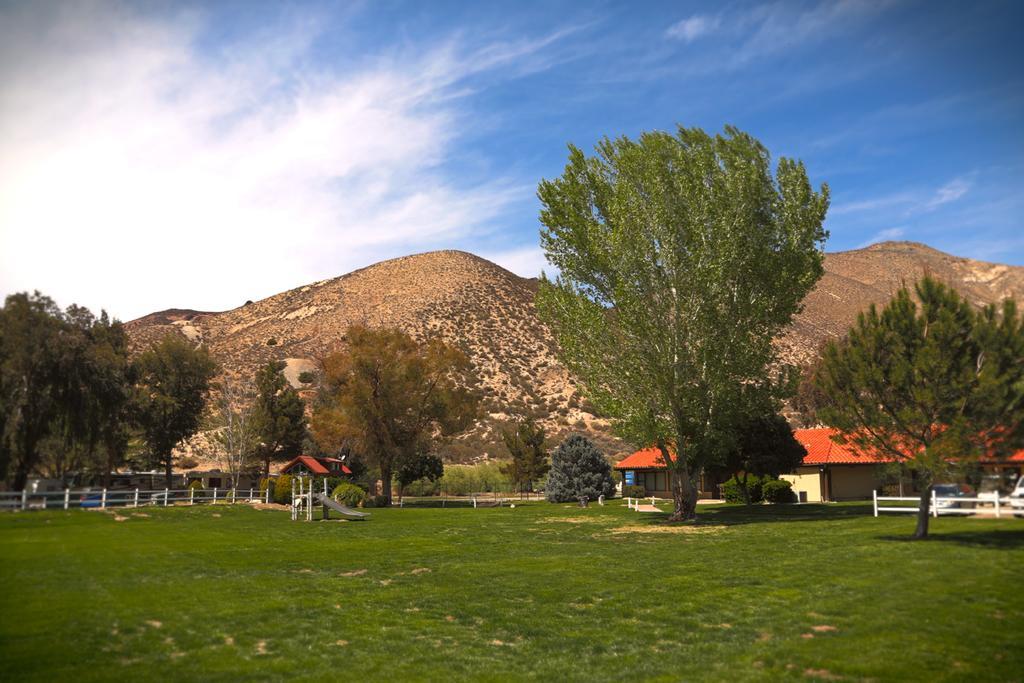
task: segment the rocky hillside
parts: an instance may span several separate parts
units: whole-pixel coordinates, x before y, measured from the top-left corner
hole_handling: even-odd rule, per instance
[[[473,432],[459,439],[448,454],[455,461],[502,454],[497,431],[512,412],[529,412],[546,424],[553,437],[578,429],[591,435],[612,455],[624,454],[630,447],[611,436],[608,423],[589,412],[566,369],[557,361],[552,336],[536,316],[533,301],[537,281],[521,278],[488,261],[464,252],[441,251],[388,260],[340,277],[307,285],[222,313],[208,313],[179,309],[152,314],[127,324],[134,348],[142,347],[170,332],[204,343],[228,372],[251,375],[257,366],[275,358],[287,361],[289,381],[301,388],[300,373],[315,368],[317,359],[343,345],[344,330],[353,323],[398,327],[418,338],[438,336],[465,351],[474,365],[487,416]],[[1024,268],[993,264],[955,257],[915,243],[887,242],[863,249],[827,255],[825,276],[805,301],[805,308],[780,344],[789,360],[806,364],[824,340],[841,335],[868,304],[886,302],[897,288],[928,273],[950,284],[981,305],[1012,295],[1024,300]]]
[[[389,260],[340,277],[308,285],[221,313],[199,313],[178,310],[149,315],[127,324],[134,348],[144,347],[171,331],[205,344],[228,372],[250,376],[259,365],[276,358],[287,362],[286,376],[299,388],[301,372],[316,369],[316,360],[342,346],[344,332],[352,323],[400,328],[416,338],[437,337],[463,350],[473,363],[487,416],[475,431],[454,443],[449,456],[462,461],[500,453],[498,430],[512,413],[530,413],[546,424],[552,436],[579,429],[593,435],[613,454],[629,448],[610,436],[608,424],[587,411],[564,367],[556,359],[551,335],[536,316],[533,301],[537,281],[517,276],[488,261],[464,252],[441,251]]]
[[[814,358],[823,342],[844,334],[855,321],[858,313],[872,304],[885,304],[903,284],[911,286],[925,275],[929,275],[953,287],[978,306],[996,302],[1008,297],[1024,300],[1024,267],[1002,265],[953,256],[919,243],[907,242],[883,242],[861,249],[827,254],[825,260],[825,274],[814,289],[804,300],[804,310],[797,317],[791,330],[780,342],[785,350],[784,355],[790,362],[805,364]]]

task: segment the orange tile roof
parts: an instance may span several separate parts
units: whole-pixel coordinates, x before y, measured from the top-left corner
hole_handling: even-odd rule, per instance
[[[852,444],[840,444],[832,439],[839,431],[830,427],[794,430],[794,436],[806,449],[807,453],[803,460],[803,465],[848,464],[876,464],[894,461],[892,457],[873,449],[861,449]],[[632,453],[613,467],[618,470],[661,468],[665,467],[659,448],[645,448]],[[1004,460],[1024,463],[1024,448]]]
[[[663,468],[665,465],[661,452],[658,448],[651,447],[637,451],[627,457],[615,465],[614,469],[621,470],[630,469]]]
[[[873,450],[861,449],[852,444],[840,444],[834,441],[833,437],[839,433],[837,429],[828,427],[794,430],[794,437],[808,451],[803,460],[803,465],[840,464],[874,464],[894,461],[892,457]]]

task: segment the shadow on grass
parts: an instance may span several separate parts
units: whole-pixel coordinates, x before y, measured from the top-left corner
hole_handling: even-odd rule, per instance
[[[788,522],[815,522],[872,516],[873,507],[869,504],[850,504],[838,505],[816,504],[747,505],[724,505],[712,507],[699,506],[697,510],[697,525],[736,525]],[[647,513],[637,521],[641,524],[663,524],[669,515],[665,512],[661,514]]]
[[[930,533],[925,543],[950,543],[964,546],[1007,549],[1024,547],[1024,529],[1004,530],[995,529],[947,533]],[[917,542],[909,533],[905,535],[889,535],[877,536],[879,540],[895,542]]]

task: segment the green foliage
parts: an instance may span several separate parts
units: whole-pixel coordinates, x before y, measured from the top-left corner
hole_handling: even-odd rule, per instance
[[[269,346],[276,346],[278,343],[277,339],[273,337],[272,337],[267,340],[266,345]]]
[[[172,451],[182,441],[192,436],[198,430],[211,380],[217,372],[217,366],[204,347],[195,348],[184,338],[171,333],[139,355],[134,364],[138,380],[135,393],[135,412],[154,465],[164,466],[169,487],[171,481]]]
[[[441,491],[450,495],[467,495],[475,493],[508,492],[512,491],[512,485],[507,475],[503,472],[499,464],[492,462],[485,462],[472,465],[449,465],[445,467],[444,475],[441,481]]]
[[[290,505],[292,501],[292,475],[282,474],[273,479],[274,489],[272,495],[273,502],[280,504]]]
[[[309,371],[302,371],[298,376],[298,381],[303,384],[310,384],[314,382],[316,378],[316,373]]]
[[[290,386],[283,374],[286,363],[274,360],[260,368],[255,375],[256,393],[252,421],[258,444],[256,451],[259,458],[263,461],[265,474],[269,473],[271,460],[287,460],[300,454],[306,434],[305,406],[297,391]]]
[[[396,473],[395,479],[399,485],[400,491],[404,492],[405,487],[417,481],[425,480],[431,482],[439,480],[444,474],[444,466],[442,461],[438,456],[431,454],[420,454],[404,461],[399,467]]]
[[[356,507],[361,505],[366,497],[366,491],[353,483],[343,482],[334,487],[331,492],[331,498],[334,500],[350,507]]]
[[[188,484],[188,489],[203,489],[203,484],[201,480],[194,480]]]
[[[644,487],[639,485],[623,485],[622,490],[622,497],[641,498],[647,493]]]
[[[745,483],[749,497],[749,503],[754,504],[764,501],[771,503],[789,503],[796,502],[796,496],[792,490],[791,482],[770,476],[764,476],[748,475]],[[733,478],[729,479],[720,486],[722,494],[727,503],[744,503],[748,502],[743,493],[742,474],[740,482]]]
[[[733,503],[747,503],[748,499],[744,496],[743,489],[744,484],[734,478],[730,478],[720,486],[721,492],[726,502]],[[763,481],[762,477],[752,475],[748,477],[745,484],[750,503],[752,504],[761,502],[763,499],[763,491],[762,487]]]
[[[347,348],[324,359],[321,392],[312,420],[314,434],[323,449],[336,452],[346,446],[355,449],[380,471],[381,479],[388,483],[384,494],[390,500],[392,476],[405,464],[435,450],[436,443],[466,429],[477,416],[477,401],[466,387],[472,385],[471,366],[465,354],[434,339],[421,344],[402,331],[352,326],[346,333]]]
[[[544,478],[550,467],[545,442],[545,429],[535,422],[531,415],[517,421],[512,429],[502,431],[502,440],[512,459],[509,463],[502,466],[502,473],[507,475],[516,489],[523,492],[533,492],[535,482]]]
[[[1024,328],[1013,299],[1004,300],[1002,307],[990,306],[978,311],[955,291],[927,276],[915,286],[917,304],[905,286],[880,312],[873,306],[860,315],[845,339],[828,346],[814,380],[825,402],[818,412],[823,419],[840,430],[842,440],[858,448],[881,452],[914,471],[922,489],[915,539],[927,537],[930,484],[938,477],[952,476],[949,470],[966,467],[983,454],[1005,454],[1024,444]]]
[[[731,475],[743,472],[753,475],[774,478],[781,474],[791,472],[802,463],[807,451],[794,437],[793,432],[785,418],[780,415],[765,410],[742,419],[738,425],[738,434],[726,456],[724,468],[726,473]]]
[[[822,274],[823,222],[828,204],[828,187],[813,191],[801,162],[781,158],[773,175],[769,152],[752,137],[732,127],[713,138],[700,129],[679,128],[677,133],[644,133],[635,141],[624,137],[600,142],[592,158],[573,146],[562,177],[540,183],[542,248],[560,274],[554,282],[542,277],[537,299],[538,311],[555,332],[563,361],[582,382],[600,414],[611,416],[618,432],[632,442],[668,448],[674,444],[681,451],[672,463],[678,482],[675,519],[695,516],[696,478],[701,470],[720,464],[737,433],[736,425],[749,406],[784,397],[791,387],[790,374],[768,371],[781,365],[772,342],[791,321],[802,300]]]
[[[391,502],[390,496],[382,495],[367,495],[364,500],[364,507],[379,508],[385,508],[390,506]]]
[[[62,312],[51,299],[35,292],[8,295],[0,312],[0,481],[13,481],[13,488],[22,488],[33,469],[56,477],[73,470],[93,470],[105,474],[122,463],[127,449],[130,420],[131,368],[128,360],[127,339],[123,326],[104,312],[97,318],[85,308],[73,305]]]
[[[602,495],[609,498],[613,495],[615,489],[610,466],[603,456],[591,442],[583,436],[574,434],[561,443],[553,454],[545,491],[547,499],[552,502],[580,502],[584,496],[589,501],[595,501]]]
[[[763,499],[770,503],[792,503],[796,502],[796,495],[792,489],[792,483],[786,480],[776,479],[765,479],[762,484]]]

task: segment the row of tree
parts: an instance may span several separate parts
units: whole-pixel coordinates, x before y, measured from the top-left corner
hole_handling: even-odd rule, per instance
[[[80,305],[61,310],[51,299],[36,292],[9,295],[0,311],[0,481],[19,490],[34,471],[58,478],[83,472],[100,475],[109,483],[109,475],[124,464],[163,469],[170,483],[174,450],[210,420],[207,402],[218,367],[205,349],[171,334],[131,359],[124,325],[102,313],[98,318]],[[281,374],[284,365],[272,362],[257,373],[251,397],[240,392],[237,385],[226,380],[217,389],[217,409],[213,418],[214,439],[240,469],[252,455],[260,457],[268,469],[270,459],[299,452],[305,432],[303,403]]]

